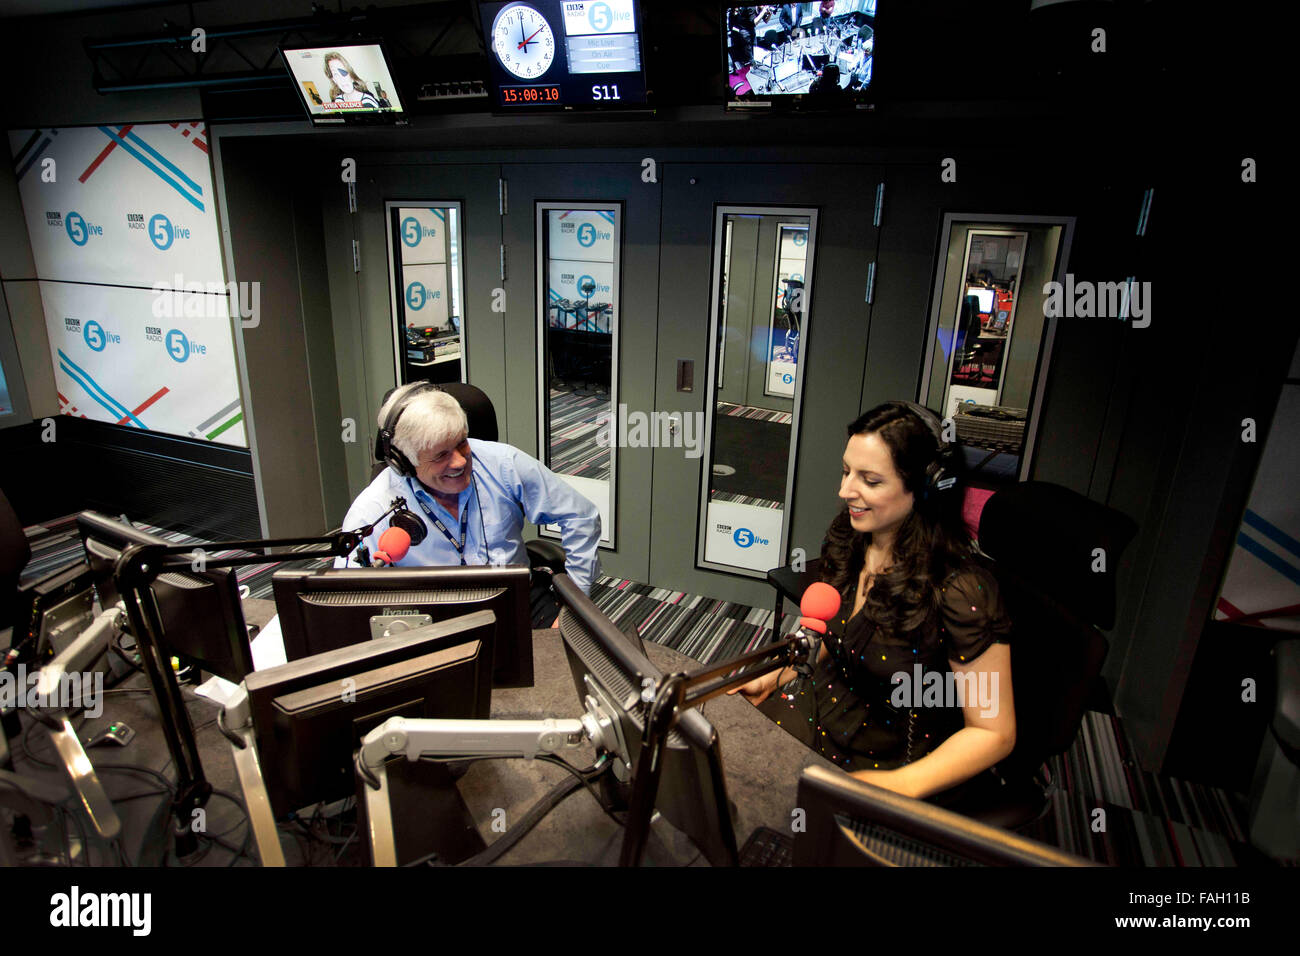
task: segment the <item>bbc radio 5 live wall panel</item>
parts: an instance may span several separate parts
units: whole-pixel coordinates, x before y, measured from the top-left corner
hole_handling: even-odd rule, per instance
[[[62,413],[132,427],[246,447],[231,330],[231,313],[240,314],[240,295],[230,296],[225,285],[205,127],[197,122],[10,131],[11,149],[40,285]],[[253,294],[243,295],[245,311],[257,301]]]

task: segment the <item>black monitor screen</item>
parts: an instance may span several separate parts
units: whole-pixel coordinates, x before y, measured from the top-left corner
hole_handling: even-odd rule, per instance
[[[321,47],[282,47],[281,52],[295,90],[315,125],[337,125],[360,122],[391,122],[405,112],[381,44],[373,42],[343,46]]]
[[[490,710],[490,668],[485,665],[486,647],[497,625],[490,611],[479,611],[399,635],[335,650],[252,673],[246,680],[260,763],[275,816],[281,817],[312,803],[340,798],[354,791],[353,759],[363,737],[392,716],[414,719],[488,719]]]
[[[829,108],[870,104],[874,95],[874,61],[877,0],[829,0],[809,3],[755,5],[727,4],[723,12],[724,63],[728,106],[766,105],[797,100],[804,108]]]
[[[495,640],[488,649],[495,663],[493,671],[495,686],[531,686],[533,682],[532,635],[529,600],[531,573],[527,566],[471,566],[467,567],[345,569],[306,571],[277,571],[273,577],[273,589],[288,661],[372,640],[376,632],[373,624],[378,620],[381,627],[398,617],[421,618],[436,622],[481,609],[493,610],[498,625]]]
[[[645,708],[640,702],[642,680],[649,678],[657,682],[663,678],[661,670],[648,659],[638,637],[621,632],[566,575],[557,575],[553,581],[563,609],[559,625],[579,701],[593,695],[614,714],[618,724],[617,734],[627,748],[630,771],[637,767],[644,730]],[[720,747],[716,731],[699,710],[689,709],[679,715],[677,725],[669,734],[655,806],[666,820],[690,837],[712,865],[736,865],[737,856],[734,832],[722,769]]]
[[[497,108],[508,112],[541,108],[613,108],[645,105],[647,98],[640,0],[532,0],[528,2],[480,2],[479,11]]]
[[[150,585],[163,627],[167,654],[179,654],[194,660],[202,669],[238,684],[254,667],[238,591],[237,577],[233,569],[173,570],[160,573]],[[134,544],[173,545],[169,541],[93,511],[81,513],[76,520],[103,608],[109,608],[120,599],[113,577],[116,562],[124,550]]]

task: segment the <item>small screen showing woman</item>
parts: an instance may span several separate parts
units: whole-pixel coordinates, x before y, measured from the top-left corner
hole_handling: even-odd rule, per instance
[[[349,109],[379,110],[382,104],[366,83],[356,73],[342,54],[333,51],[326,54],[324,61],[325,75],[329,82],[329,101]]]

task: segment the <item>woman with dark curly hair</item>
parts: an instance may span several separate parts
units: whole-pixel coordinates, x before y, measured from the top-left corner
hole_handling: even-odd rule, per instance
[[[792,668],[751,681],[740,692],[757,705],[768,699],[764,711],[855,777],[906,795],[942,803],[958,797],[965,788],[952,789],[993,767],[1013,750],[1016,732],[1008,640],[1010,629],[993,576],[981,566],[960,514],[959,454],[944,442],[938,416],[912,403],[890,402],[871,409],[849,425],[839,495],[845,506],[830,526],[822,550],[821,578],[839,589],[844,603],[830,625],[810,684],[787,686],[795,677]]]

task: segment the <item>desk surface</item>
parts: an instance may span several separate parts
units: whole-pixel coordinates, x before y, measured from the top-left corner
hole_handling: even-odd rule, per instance
[[[724,696],[707,702],[702,709],[719,734],[728,795],[736,810],[735,831],[739,846],[758,825],[785,831],[790,825],[800,770],[811,763],[830,766],[741,698]],[[573,861],[597,864],[616,862],[622,833],[583,789],[570,795],[499,861],[503,864]],[[507,828],[569,774],[541,760],[484,760],[472,764],[457,785],[487,844],[502,836],[492,829],[496,809],[504,810]],[[581,710],[558,630],[534,631],[534,687],[493,690],[491,715],[496,718],[577,717]],[[148,693],[107,696],[102,716],[86,720],[78,732],[84,737],[115,719],[128,720],[138,735],[126,748],[97,748],[87,753],[95,765],[134,764],[161,770],[170,762]],[[217,789],[239,794],[229,745],[213,725],[216,707],[197,698],[189,705],[206,777]],[[159,826],[151,800],[117,804],[123,818],[126,853],[134,859],[146,843],[157,844]],[[649,862],[691,862],[697,854],[661,821],[654,830],[660,841],[646,854]],[[669,648],[647,643],[650,659],[667,672],[694,667],[695,661]],[[116,799],[148,785],[137,774],[107,773],[101,776],[110,795]],[[238,821],[239,814],[225,799],[214,799],[207,805],[211,832],[220,832]],[[246,621],[263,627],[274,613],[274,602],[252,599],[244,602]],[[588,766],[595,758],[589,743],[565,756],[573,765]],[[138,675],[122,686],[147,686]],[[37,746],[43,756],[51,756],[47,740]],[[293,841],[284,840],[287,853]],[[21,771],[34,772],[28,764]]]

